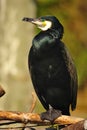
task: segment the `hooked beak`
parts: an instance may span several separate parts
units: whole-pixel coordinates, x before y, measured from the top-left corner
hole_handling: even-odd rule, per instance
[[[23,20],[24,21],[32,23],[39,26],[44,26],[43,22],[39,19],[30,18],[24,17]]]
[[[48,20],[40,18],[35,18],[37,19],[24,17],[23,20],[24,21],[32,23],[36,25],[37,25],[37,27],[43,31],[45,31],[51,28],[52,26],[52,22]]]

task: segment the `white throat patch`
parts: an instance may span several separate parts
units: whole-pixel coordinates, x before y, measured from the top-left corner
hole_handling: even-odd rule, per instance
[[[48,30],[50,27],[51,29],[52,23],[51,21],[46,21],[48,20],[44,21],[42,25],[37,27],[44,31]]]

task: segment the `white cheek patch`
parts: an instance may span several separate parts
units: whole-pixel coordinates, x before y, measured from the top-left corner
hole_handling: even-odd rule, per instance
[[[51,21],[45,21],[45,26],[41,26],[37,27],[44,31],[48,30],[50,27],[51,29],[52,23]]]

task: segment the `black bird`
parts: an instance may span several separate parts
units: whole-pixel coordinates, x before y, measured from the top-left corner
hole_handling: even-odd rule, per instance
[[[27,21],[32,23],[42,30],[39,34],[35,36],[32,42],[32,46],[29,53],[28,62],[30,73],[34,88],[39,99],[46,110],[48,110],[50,104],[54,109],[58,109],[62,111],[62,114],[66,115],[70,115],[69,109],[71,104],[71,109],[73,110],[76,108],[77,92],[78,85],[77,80],[77,74],[75,66],[71,57],[65,45],[61,40],[63,35],[64,29],[62,25],[59,21],[55,16],[44,16],[36,19],[30,18],[23,18],[23,21]]]

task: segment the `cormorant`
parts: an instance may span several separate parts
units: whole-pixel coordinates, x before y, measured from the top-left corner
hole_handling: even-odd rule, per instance
[[[62,111],[62,114],[66,115],[70,115],[69,109],[71,104],[71,108],[73,111],[76,107],[77,95],[78,82],[77,81],[77,74],[76,69],[71,56],[67,49],[65,45],[61,40],[63,35],[64,29],[62,25],[59,21],[55,16],[43,16],[41,17],[36,19],[30,18],[23,18],[23,21],[27,21],[32,23],[42,30],[40,33],[35,36],[32,42],[32,46],[29,53],[28,59],[28,63],[32,81],[34,88],[39,99],[46,110],[50,109],[49,108],[49,105],[53,107],[54,109],[58,109]]]

